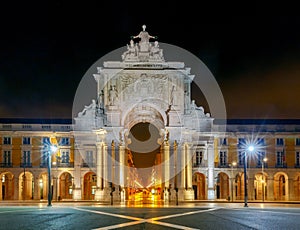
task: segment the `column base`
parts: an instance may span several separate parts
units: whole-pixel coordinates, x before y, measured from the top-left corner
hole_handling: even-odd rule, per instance
[[[194,190],[190,188],[190,189],[184,191],[184,200],[194,200]]]
[[[81,188],[77,188],[73,189],[73,200],[81,200],[82,199]]]
[[[212,189],[208,189],[208,198],[207,196],[208,200],[214,200],[215,198],[215,193],[214,189],[210,188]]]
[[[108,188],[103,188],[105,189],[100,190],[102,189],[97,189],[95,193],[95,200],[98,201],[110,201],[110,191],[112,191]]]

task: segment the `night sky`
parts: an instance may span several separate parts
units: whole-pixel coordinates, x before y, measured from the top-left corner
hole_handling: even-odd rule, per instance
[[[223,93],[226,104],[228,118],[300,118],[300,15],[297,7],[287,1],[267,3],[242,1],[238,4],[225,1],[221,4],[215,1],[200,2],[200,7],[190,1],[109,1],[110,3],[103,1],[62,1],[54,0],[37,2],[27,1],[5,1],[0,3],[1,34],[0,39],[0,118],[71,118],[73,98],[78,84],[89,67],[105,54],[129,43],[130,37],[139,33],[143,24],[147,24],[147,31],[152,35],[157,35],[160,42],[172,44],[186,49],[201,59],[213,73]],[[192,93],[198,104],[203,103],[205,108],[205,99],[200,99],[196,91]]]

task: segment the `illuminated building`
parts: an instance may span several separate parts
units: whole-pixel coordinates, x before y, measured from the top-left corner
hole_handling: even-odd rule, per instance
[[[121,56],[123,61],[108,60],[101,64],[93,75],[97,85],[97,96],[90,105],[82,107],[80,112],[74,118],[74,123],[70,120],[0,120],[1,200],[33,200],[47,199],[47,155],[45,144],[55,144],[59,148],[52,155],[52,187],[54,200],[76,200],[125,201],[148,203],[153,202],[174,202],[177,194],[179,201],[224,199],[244,200],[243,159],[247,144],[255,144],[255,150],[248,160],[248,200],[300,200],[300,123],[296,120],[285,121],[273,120],[260,121],[256,120],[229,120],[227,126],[214,119],[191,99],[191,83],[195,77],[184,62],[166,61],[157,41],[153,43],[148,41],[152,37],[144,30],[134,39],[140,39],[139,44],[131,42]]]

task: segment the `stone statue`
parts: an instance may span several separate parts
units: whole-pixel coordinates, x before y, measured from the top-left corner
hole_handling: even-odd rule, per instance
[[[97,105],[96,106],[96,101],[93,99],[91,104],[89,106],[85,106],[85,107],[82,112],[80,112],[78,113],[78,117],[82,117],[84,115],[89,111],[91,110],[95,110]]]
[[[127,44],[127,51],[122,54],[122,59],[125,60],[125,58],[129,57],[133,57],[137,56],[138,49],[135,45],[133,40],[130,40],[130,45]]]
[[[110,105],[115,105],[116,101],[118,97],[117,90],[116,91],[116,86],[114,85],[112,86],[111,84],[109,92],[109,101]]]
[[[159,48],[159,46],[158,41],[155,41],[154,44],[154,46],[151,46],[150,51],[150,56],[154,57],[155,58],[162,58],[163,56],[162,51],[163,50]]]
[[[104,107],[104,93],[102,89],[98,96],[97,103],[97,105],[99,109],[103,109]]]
[[[143,31],[141,31],[138,35],[133,37],[134,39],[139,38],[140,38],[139,47],[140,45],[140,52],[149,52],[150,46],[149,40],[152,38],[153,39],[157,38],[156,37],[149,35],[149,34],[146,30],[145,32],[146,26],[147,25],[143,25],[143,27],[142,25]]]

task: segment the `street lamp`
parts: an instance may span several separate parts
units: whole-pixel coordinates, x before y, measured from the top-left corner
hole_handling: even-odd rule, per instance
[[[231,163],[231,200],[233,203],[233,199],[234,195],[232,194],[234,194],[234,190],[233,186],[234,184],[233,183],[234,179],[233,172],[233,166],[234,168],[237,164],[235,161]]]
[[[244,161],[244,191],[245,189],[244,194],[244,207],[248,207],[248,198],[247,181],[247,152],[252,153],[255,149],[253,145],[249,145],[245,150]]]
[[[51,207],[52,205],[51,203],[52,197],[51,180],[51,154],[57,151],[57,147],[54,145],[50,145],[48,151],[48,205],[46,206]]]
[[[262,190],[263,194],[263,196],[262,197],[264,203],[265,197],[265,184],[264,169],[264,165],[266,161],[267,163],[267,158],[265,157],[263,158],[262,167],[262,180],[263,192]]]

